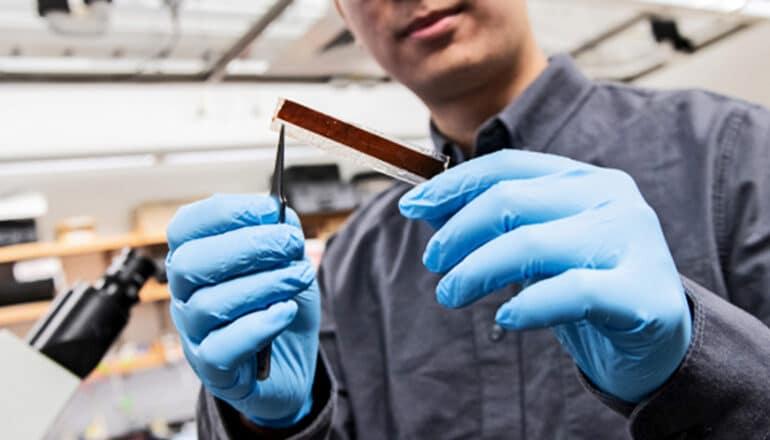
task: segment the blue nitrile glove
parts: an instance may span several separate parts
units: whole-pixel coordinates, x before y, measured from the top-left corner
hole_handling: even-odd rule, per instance
[[[525,282],[525,289],[498,310],[496,320],[504,328],[519,330],[553,327],[556,336],[586,376],[603,391],[628,402],[638,402],[663,384],[681,363],[691,339],[691,317],[681,281],[654,211],[647,205],[631,177],[620,171],[600,168],[557,156],[512,150],[504,150],[462,164],[413,189],[400,200],[400,210],[406,218],[428,220],[439,229],[428,244],[423,262],[430,271],[445,273],[436,290],[439,303],[451,308],[463,307],[513,282]]]
[[[168,283],[172,293],[171,316],[180,334],[186,358],[208,391],[229,404],[258,425],[277,428],[291,426],[310,412],[312,405],[311,392],[317,360],[320,316],[319,292],[313,267],[304,254],[304,240],[296,213],[287,209],[286,224],[278,224],[277,202],[268,197],[245,195],[220,195],[180,208],[167,230],[170,251],[167,260]],[[270,376],[266,381],[256,381],[256,353],[272,340],[272,358]]]

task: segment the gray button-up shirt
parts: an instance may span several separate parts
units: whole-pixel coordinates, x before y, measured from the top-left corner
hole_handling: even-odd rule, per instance
[[[555,57],[534,84],[479,131],[475,156],[505,147],[547,152],[629,172],[659,217],[678,268],[682,274],[693,313],[693,340],[682,365],[660,390],[636,406],[603,395],[586,382],[550,331],[507,332],[493,323],[496,309],[518,291],[513,285],[459,311],[442,308],[433,293],[440,277],[427,271],[421,263],[422,252],[434,231],[425,223],[408,221],[398,213],[397,200],[409,187],[399,183],[359,210],[328,246],[319,277],[323,296],[322,354],[315,386],[315,407],[303,431],[293,437],[303,439],[549,439],[770,438],[770,287],[770,112],[762,108],[700,91],[659,92],[590,81],[565,57]],[[199,430],[201,438],[222,439],[238,437],[231,408],[203,391],[199,411]],[[462,153],[434,130],[435,145],[462,162]]]

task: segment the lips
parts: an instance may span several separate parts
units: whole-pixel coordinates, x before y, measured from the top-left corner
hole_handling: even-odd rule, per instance
[[[396,36],[400,39],[403,39],[415,34],[419,33],[435,25],[439,22],[447,18],[460,14],[465,8],[461,5],[456,7],[432,11],[426,14],[422,14],[413,19],[409,24],[397,32]]]

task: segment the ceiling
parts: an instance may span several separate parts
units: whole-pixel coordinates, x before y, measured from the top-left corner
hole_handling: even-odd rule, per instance
[[[381,79],[386,76],[373,61],[353,42],[329,0],[114,0],[110,6],[90,11],[83,7],[84,0],[69,0],[71,5],[79,2],[81,14],[44,18],[38,16],[36,2],[31,0],[3,0],[0,10],[0,81],[89,81],[236,80],[336,80]],[[694,54],[711,43],[743,31],[770,14],[770,0],[660,0],[638,1],[604,0],[529,0],[533,23],[540,42],[548,53],[569,52],[592,77],[625,80],[635,79]],[[652,31],[651,18],[654,14],[659,33],[657,41]]]

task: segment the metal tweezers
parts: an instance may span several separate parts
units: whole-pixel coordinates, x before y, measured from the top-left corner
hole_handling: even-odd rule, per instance
[[[285,126],[282,124],[281,126],[273,174],[271,183],[270,194],[278,203],[279,209],[278,223],[284,223],[287,203],[285,196],[283,179],[284,169],[285,131]],[[269,377],[270,371],[272,343],[270,343],[257,354],[257,379],[261,381],[265,380]]]

